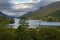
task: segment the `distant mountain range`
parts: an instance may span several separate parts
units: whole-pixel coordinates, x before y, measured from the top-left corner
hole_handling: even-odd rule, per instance
[[[26,16],[26,17],[34,19],[38,17],[45,16],[58,10],[60,10],[60,0],[59,2],[55,2],[50,4],[46,6],[41,7],[37,10],[32,12],[30,12],[22,16]]]
[[[0,11],[0,16],[3,16],[8,17],[8,16],[1,12]]]
[[[5,14],[2,12],[0,12],[0,16],[3,16],[9,18],[19,18],[17,17],[9,16]]]
[[[44,6],[41,7],[42,4],[39,5],[38,3],[39,7],[39,9],[35,10],[35,11],[24,14],[23,16],[34,19],[38,17],[44,16],[49,14],[50,13],[51,13],[57,10],[60,10],[60,0],[59,2],[55,2],[48,5]],[[19,17],[12,16],[8,16],[2,12],[0,12],[0,16],[5,16],[11,18],[17,18]],[[37,7],[37,6],[36,5],[36,7]]]

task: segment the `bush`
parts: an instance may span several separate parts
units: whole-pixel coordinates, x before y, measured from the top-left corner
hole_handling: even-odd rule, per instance
[[[39,30],[36,34],[36,39],[39,40],[60,40],[60,32],[57,28],[49,27],[45,27],[47,28],[43,28]]]
[[[0,28],[0,40],[60,40],[60,29],[55,27],[51,27],[39,28],[25,28],[20,26],[16,29],[10,28]]]

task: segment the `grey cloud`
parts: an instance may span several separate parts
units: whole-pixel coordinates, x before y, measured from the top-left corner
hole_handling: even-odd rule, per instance
[[[3,13],[9,16],[17,17],[22,16],[22,15],[28,13],[26,12],[11,12],[5,11],[3,12],[2,10]]]
[[[52,0],[41,0],[41,1],[35,4],[33,4],[33,7],[29,9],[26,8],[26,9],[18,9],[18,10],[14,9],[13,8],[11,9],[11,4],[9,3],[10,0],[6,0],[4,1],[4,0],[0,0],[0,9],[8,9],[9,10],[4,12],[6,14],[10,15],[10,16],[12,15],[12,16],[20,16],[26,14],[27,12],[32,11],[38,9],[39,7],[44,6],[56,1],[56,0],[53,0],[53,1]],[[31,3],[30,4],[27,3],[28,5],[32,5]],[[26,12],[23,12],[23,11],[26,11]],[[10,12],[10,11],[12,11]],[[11,10],[10,9],[11,9]],[[19,12],[18,12],[19,11]],[[17,14],[18,14],[18,15]]]
[[[11,0],[0,0],[0,10],[9,9],[11,9],[11,4],[8,2]]]
[[[37,8],[38,6],[38,8],[42,6],[45,6],[51,3],[58,1],[60,1],[60,0],[42,0],[36,4],[35,8]]]
[[[47,5],[53,2],[60,1],[60,0],[41,0],[41,1],[43,5]]]

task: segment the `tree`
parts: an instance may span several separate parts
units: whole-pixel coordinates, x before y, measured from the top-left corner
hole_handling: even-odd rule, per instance
[[[34,34],[36,35],[36,39],[39,40],[60,40],[60,32],[57,28],[53,27],[47,27],[45,28],[40,28],[40,30],[36,32],[38,33]]]
[[[30,40],[29,35],[28,37],[28,32],[26,32],[27,27],[29,27],[28,24],[28,19],[25,17],[20,17],[20,25],[17,29],[16,31],[17,35],[17,40]]]
[[[44,21],[55,22],[60,22],[60,10],[58,10],[54,12],[42,17],[43,22]]]
[[[15,31],[15,29],[11,28],[0,28],[0,40],[15,40],[16,36]]]
[[[14,23],[14,20],[3,16],[0,16],[0,27],[7,27],[9,24]]]
[[[25,27],[29,27],[28,22],[28,18],[24,17],[20,17],[20,23],[19,21],[20,25],[20,26]]]

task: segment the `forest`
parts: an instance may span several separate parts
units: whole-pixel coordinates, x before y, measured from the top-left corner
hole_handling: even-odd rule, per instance
[[[26,19],[28,18],[23,17],[19,18],[21,19],[20,22],[21,25],[17,28],[16,29],[11,27],[12,28],[6,28],[10,26],[6,26],[9,25],[7,24],[14,23],[14,19],[10,18],[5,18],[7,17],[0,16],[0,40],[60,40],[60,27],[49,27],[51,26],[47,27],[49,26],[42,28],[39,27],[35,28],[27,28],[29,27],[28,23],[24,22],[29,19]],[[50,14],[47,16],[42,17],[42,20],[44,17],[44,20],[50,21],[55,21],[59,22],[60,20],[60,16],[58,16],[60,12],[60,11],[57,11],[52,14]],[[52,20],[50,20],[50,19],[51,19]]]

